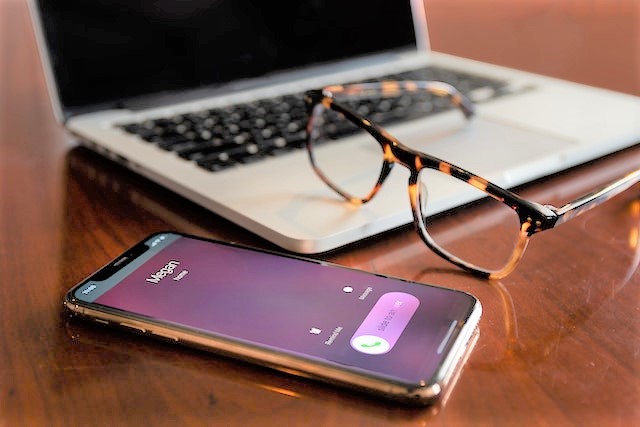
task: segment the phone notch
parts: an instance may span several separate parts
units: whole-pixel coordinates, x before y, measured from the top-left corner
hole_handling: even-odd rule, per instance
[[[133,247],[120,256],[100,270],[92,277],[92,280],[97,281],[102,281],[111,277],[120,270],[150,249],[150,246],[143,242]]]
[[[113,267],[116,268],[121,266],[125,263],[127,263],[130,259],[130,257],[126,255],[118,259],[113,263]]]

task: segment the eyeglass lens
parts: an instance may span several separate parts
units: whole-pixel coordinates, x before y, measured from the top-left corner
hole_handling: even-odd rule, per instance
[[[509,262],[520,238],[521,225],[517,213],[507,205],[491,197],[484,192],[469,184],[442,172],[430,169],[424,169],[420,172],[418,189],[420,230],[429,240],[449,257],[454,257],[481,270],[494,271],[502,270]],[[455,211],[443,211],[443,206],[460,205]],[[455,196],[455,201],[449,200]]]
[[[508,206],[490,197],[484,192],[465,182],[437,170],[423,169],[419,175],[417,216],[420,222],[419,229],[427,243],[449,258],[456,258],[471,267],[489,271],[498,271],[508,264],[520,236],[520,221],[515,211]],[[342,114],[318,104],[312,114],[310,140],[310,153],[315,169],[331,187],[348,198],[368,199],[377,184],[383,165],[383,151],[380,144],[368,133],[346,118]],[[442,212],[450,197],[458,197],[455,204],[468,203],[451,214]],[[344,157],[347,147],[349,152],[358,152],[356,157]]]
[[[313,165],[329,184],[344,195],[351,198],[366,199],[374,189],[378,181],[383,165],[383,152],[381,146],[374,140],[372,136],[336,111],[325,108],[319,104],[313,114],[311,133],[311,154]],[[351,148],[350,152],[357,152],[359,156],[352,158],[344,156],[345,148]]]

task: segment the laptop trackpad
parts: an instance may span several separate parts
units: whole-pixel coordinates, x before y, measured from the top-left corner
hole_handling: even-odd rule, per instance
[[[457,114],[445,114],[424,122],[417,122],[390,128],[391,133],[403,143],[418,150],[432,155],[483,177],[501,186],[508,187],[520,184],[563,169],[563,162],[567,152],[575,148],[576,142],[562,136],[558,136],[480,116],[477,116],[466,122]]]

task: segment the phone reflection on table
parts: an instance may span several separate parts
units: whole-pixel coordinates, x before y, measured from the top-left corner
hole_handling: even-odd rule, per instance
[[[302,411],[319,426],[338,416],[344,425],[392,423],[399,425],[424,425],[444,408],[457,378],[452,379],[451,386],[438,404],[427,407],[415,407],[400,405],[375,397],[296,377],[203,351],[180,347],[150,339],[141,339],[123,332],[65,315],[65,336],[72,346],[70,357],[74,360],[85,360],[81,368],[77,369],[83,380],[64,389],[70,398],[75,396],[79,399],[88,390],[94,390],[104,404],[109,405],[117,401],[118,396],[109,396],[107,390],[117,393],[128,393],[126,398],[133,407],[138,400],[158,399],[158,409],[162,410],[162,402],[165,398],[174,400],[171,405],[181,405],[185,399],[195,413],[225,414],[225,420],[232,424],[240,419],[248,425],[261,425],[272,420],[297,419]],[[129,375],[135,384],[135,372],[150,370],[162,372],[161,378],[179,376],[185,385],[184,391],[173,389],[171,396],[159,396],[149,392],[136,394],[130,389],[118,390],[123,375]],[[238,408],[252,408],[248,413]],[[91,366],[86,365],[87,360],[91,360]]]

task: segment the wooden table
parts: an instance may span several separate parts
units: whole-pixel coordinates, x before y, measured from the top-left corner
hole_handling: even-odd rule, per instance
[[[23,0],[0,0],[0,315],[0,426],[84,425],[468,425],[629,425],[640,422],[640,200],[638,186],[555,230],[534,237],[519,269],[505,280],[491,283],[461,273],[428,251],[410,226],[326,256],[330,261],[362,269],[468,291],[480,298],[484,308],[479,340],[455,388],[444,405],[421,409],[402,408],[366,397],[198,352],[132,336],[67,318],[60,303],[65,290],[148,233],[161,229],[173,229],[273,249],[271,244],[144,179],[81,148],[54,123]],[[623,31],[637,32],[638,15],[632,3],[623,1],[609,2],[625,10],[620,15],[606,9],[606,1],[593,1],[583,8],[572,1],[570,8],[543,1],[510,11],[524,29],[538,21],[545,41],[554,29],[565,35],[567,22],[573,23],[574,38],[553,46],[555,60],[563,58],[562,76],[639,95],[638,40]],[[640,165],[640,145],[539,181],[519,190],[524,195],[539,202],[561,204]],[[433,26],[433,48],[467,49],[475,28],[485,19],[508,19],[507,1],[493,1],[494,15],[472,9],[460,22],[461,10],[441,1],[428,0],[440,24]],[[572,44],[591,28],[602,37],[610,35],[612,48],[637,54],[626,59],[626,69],[599,64],[597,51],[589,55],[574,51]],[[553,74],[539,55],[527,61],[504,53],[504,63]],[[472,32],[457,47],[443,42],[445,35],[464,30]],[[484,55],[496,62],[500,50]],[[595,50],[609,42],[599,39]]]

